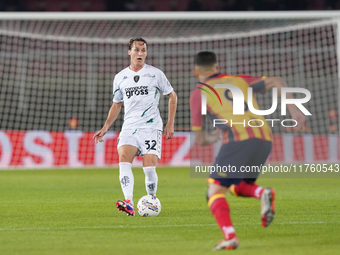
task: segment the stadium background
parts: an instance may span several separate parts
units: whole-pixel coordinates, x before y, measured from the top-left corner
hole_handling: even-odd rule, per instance
[[[235,18],[231,19],[195,18],[183,18],[193,12],[171,12],[182,18],[164,19],[142,19],[133,17],[144,12],[131,12],[127,10],[157,10],[158,1],[121,1],[126,19],[96,19],[86,20],[86,16],[78,20],[66,19],[29,20],[3,18],[0,24],[0,77],[1,84],[0,93],[0,168],[17,167],[41,167],[66,166],[72,167],[117,165],[116,141],[123,119],[122,113],[107,135],[104,144],[95,145],[91,139],[93,132],[102,127],[111,104],[113,76],[129,64],[126,45],[129,38],[142,35],[149,41],[149,48],[147,62],[163,70],[172,84],[179,97],[175,126],[176,131],[175,138],[164,143],[160,165],[185,166],[190,165],[190,157],[210,164],[219,145],[202,148],[194,144],[189,133],[190,128],[189,95],[197,82],[192,73],[194,54],[201,50],[212,50],[217,53],[221,69],[229,74],[272,75],[282,76],[290,86],[307,88],[312,93],[312,100],[305,105],[314,116],[309,117],[303,131],[297,132],[293,129],[276,124],[273,128],[274,148],[269,162],[335,162],[339,161],[338,114],[338,104],[337,23],[325,17],[265,18],[260,16],[252,19]],[[92,11],[111,10],[110,2],[72,1],[32,1],[1,1],[3,10],[22,10],[41,11],[50,9],[76,11],[88,10]],[[180,10],[190,10],[195,2],[200,6],[197,10],[227,10],[217,4],[236,4],[231,1],[161,1],[164,10],[174,10],[169,7],[182,5]],[[271,1],[272,10],[288,10],[292,8],[288,1]],[[271,94],[257,96],[262,109],[269,109],[271,105]],[[258,6],[270,6],[257,1],[245,1],[244,10],[257,10]],[[316,9],[313,1],[301,1],[294,8]],[[160,103],[160,111],[165,120],[167,115],[167,101],[164,97]],[[323,1],[323,8],[337,8],[337,1]],[[279,106],[277,111],[267,118],[282,119]],[[141,165],[141,157],[135,159],[134,165]]]
[[[211,249],[221,237],[221,233],[206,205],[206,183],[204,179],[190,178],[189,167],[166,167],[172,164],[188,164],[188,152],[192,141],[188,138],[189,118],[187,98],[196,81],[191,74],[193,54],[202,49],[216,49],[222,67],[229,73],[241,73],[282,75],[290,85],[311,89],[312,101],[306,106],[314,115],[308,119],[304,132],[274,128],[276,152],[272,162],[295,163],[306,168],[302,163],[327,161],[327,167],[334,169],[339,160],[338,149],[338,67],[337,62],[338,22],[332,18],[333,13],[312,12],[312,19],[279,19],[280,13],[271,13],[271,19],[250,19],[254,12],[243,13],[245,18],[198,20],[207,12],[193,13],[193,20],[162,21],[152,22],[121,21],[115,30],[115,22],[76,21],[56,22],[46,21],[55,14],[44,10],[78,11],[85,10],[99,11],[148,10],[145,4],[158,1],[99,1],[67,1],[18,0],[8,1],[0,0],[0,11],[40,11],[40,15],[46,15],[44,20],[5,19],[5,15],[21,17],[28,13],[0,12],[0,168],[6,171],[0,171],[0,254],[73,254],[141,254],[214,254]],[[167,161],[162,161],[163,167],[158,167],[159,183],[157,194],[162,203],[162,212],[157,218],[127,217],[115,209],[115,202],[122,197],[116,164],[115,138],[120,127],[121,118],[106,136],[106,144],[95,148],[90,136],[101,127],[111,103],[113,75],[129,63],[126,53],[127,37],[136,36],[135,31],[142,31],[150,43],[148,62],[162,68],[181,97],[176,122],[176,137],[170,145],[165,145]],[[264,187],[274,187],[276,192],[276,218],[269,228],[261,227],[258,201],[228,196],[233,222],[241,244],[234,254],[313,254],[337,254],[339,250],[339,178],[321,178],[315,172],[308,175],[303,172],[302,178],[260,178],[257,183]],[[218,4],[237,5],[226,10],[305,10],[337,9],[338,1],[229,0],[231,1],[197,1],[192,10],[225,10]],[[145,194],[144,173],[140,167],[134,167],[136,200]],[[188,1],[164,1],[159,5],[167,11]],[[212,160],[214,148],[209,148],[208,152],[196,150],[197,158]],[[263,107],[270,106],[270,95],[260,99]],[[164,117],[166,100],[162,99],[160,107]],[[200,31],[212,33],[214,38],[201,36]],[[145,12],[128,12],[132,18]],[[161,33],[161,39],[154,37],[154,32]],[[50,169],[58,165],[67,169]],[[292,13],[296,17],[307,12]],[[238,14],[228,11],[228,17]],[[178,34],[189,37],[179,39]],[[115,31],[123,37],[114,36]],[[334,177],[340,173],[332,171]],[[26,169],[16,171],[16,167]],[[103,19],[107,14],[100,13]],[[214,18],[221,14],[213,13]],[[106,38],[103,44],[101,36]]]

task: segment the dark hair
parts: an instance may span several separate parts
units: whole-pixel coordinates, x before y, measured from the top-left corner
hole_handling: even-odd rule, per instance
[[[129,40],[128,49],[131,50],[132,46],[135,41],[141,41],[145,43],[147,46],[147,43],[145,39],[141,38],[132,38]]]
[[[206,51],[202,51],[195,55],[194,62],[195,65],[200,66],[212,66],[216,64],[217,62],[216,54],[214,52]]]

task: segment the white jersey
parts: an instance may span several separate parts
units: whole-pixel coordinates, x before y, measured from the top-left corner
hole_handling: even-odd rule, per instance
[[[150,65],[144,64],[143,68],[137,72],[132,71],[129,67],[125,68],[115,76],[113,83],[113,102],[117,103],[124,102],[125,112],[122,130],[143,128],[163,130],[163,124],[158,108],[159,104],[160,94],[167,95],[173,91],[173,88],[162,71]]]

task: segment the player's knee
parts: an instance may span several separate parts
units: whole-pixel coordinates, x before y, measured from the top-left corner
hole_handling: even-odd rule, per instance
[[[208,199],[214,195],[217,194],[226,194],[227,190],[228,192],[228,187],[227,187],[220,185],[212,183],[210,183],[208,188],[207,197]]]
[[[119,162],[130,162],[131,164],[131,160],[128,156],[127,158],[127,155],[123,154],[121,155],[119,155]]]
[[[151,154],[147,154],[149,155],[144,155],[143,162],[143,167],[149,167],[156,166],[157,164],[158,159],[157,155]]]
[[[135,156],[138,151],[137,148],[133,147],[134,146],[123,145],[118,149],[119,161],[120,162],[127,162],[132,163],[133,160]]]

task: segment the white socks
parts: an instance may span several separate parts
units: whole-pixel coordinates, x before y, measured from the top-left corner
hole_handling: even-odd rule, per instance
[[[130,200],[133,205],[133,194],[134,182],[134,178],[132,170],[132,164],[127,162],[121,162],[123,163],[119,163],[119,178],[121,185],[122,190],[125,198],[125,200]],[[156,196],[157,187],[158,181],[158,177],[156,171],[156,167],[143,167],[143,170],[145,174],[145,182],[146,190],[147,194],[151,195]]]
[[[156,167],[154,166],[152,167],[143,167],[143,170],[145,174],[145,183],[147,194],[150,195],[156,196],[157,187],[158,181],[158,177],[156,171]]]
[[[134,178],[131,167],[132,165],[131,163],[125,162],[121,162],[123,163],[119,163],[119,178],[121,185],[122,190],[125,198],[125,200],[130,200],[133,205],[133,194],[134,182]]]

